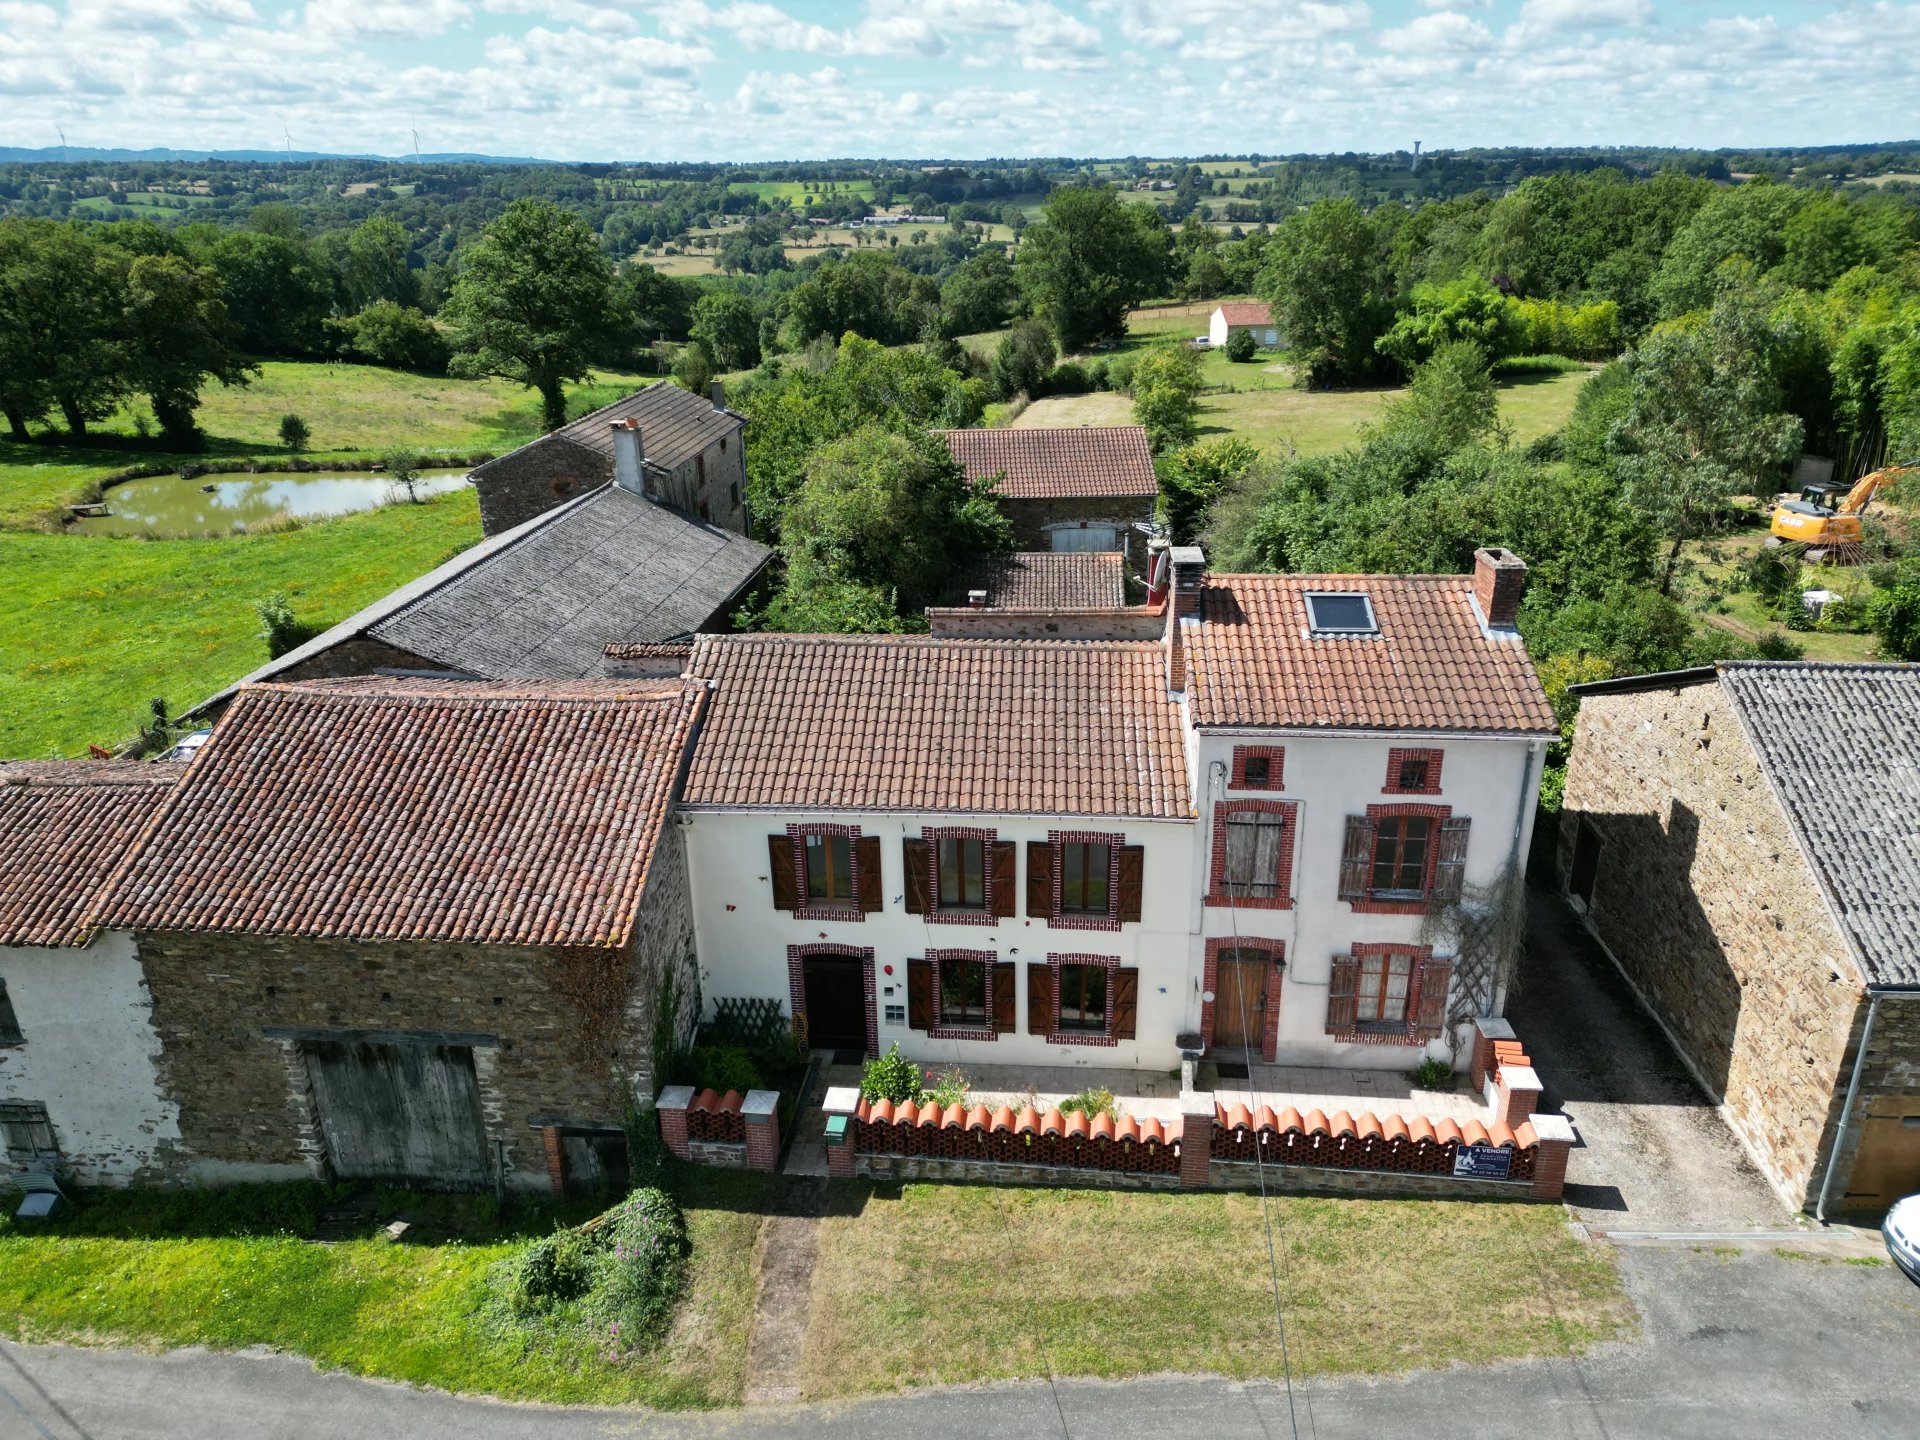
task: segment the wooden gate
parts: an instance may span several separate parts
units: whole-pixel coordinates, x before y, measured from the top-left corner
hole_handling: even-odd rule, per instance
[[[1250,1047],[1257,1060],[1262,1046],[1269,956],[1265,951],[1242,948],[1222,950],[1217,957],[1212,1050],[1224,1060],[1239,1061]]]
[[[303,1043],[317,1115],[335,1176],[342,1179],[365,1179],[453,1190],[481,1189],[492,1183],[485,1133],[470,1047],[430,1043],[310,1040]]]

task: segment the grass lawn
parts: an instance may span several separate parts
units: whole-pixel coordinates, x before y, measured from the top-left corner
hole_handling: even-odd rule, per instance
[[[241,1206],[219,1196],[101,1195],[46,1226],[0,1218],[0,1331],[15,1339],[229,1350],[261,1345],[310,1357],[320,1368],[517,1399],[680,1408],[739,1403],[754,1296],[753,1254],[766,1187],[758,1175],[687,1169],[675,1183],[693,1241],[690,1281],[673,1329],[658,1349],[639,1356],[611,1357],[599,1342],[572,1338],[535,1339],[493,1327],[482,1309],[487,1268],[554,1223],[552,1213],[529,1207],[504,1224],[484,1218],[490,1202],[446,1197],[391,1196],[363,1237],[319,1245],[307,1239],[319,1186],[271,1187],[261,1198],[290,1222],[282,1234],[256,1225],[143,1225],[139,1217],[157,1203],[189,1217],[204,1208],[234,1212]],[[424,1209],[428,1243],[393,1243],[377,1236],[377,1224]],[[448,1229],[431,1222],[449,1215],[480,1220]]]
[[[329,626],[479,539],[477,500],[469,488],[421,504],[391,506],[282,532],[206,539],[156,540],[0,531],[0,609],[9,618],[0,629],[0,757],[84,754],[89,742],[111,747],[127,739],[145,716],[148,699],[164,695],[177,713],[267,661],[253,602],[274,591],[286,591],[302,623]]]
[[[1059,1375],[1118,1377],[1159,1372],[1212,1372],[1236,1378],[1278,1377],[1281,1367],[1259,1199],[1245,1195],[1029,1190],[911,1185],[849,1191],[863,1202],[824,1221],[803,1366],[803,1393],[821,1399],[926,1385]],[[1635,1322],[1609,1251],[1571,1238],[1560,1206],[1290,1197],[1275,1200],[1289,1346],[1295,1375],[1372,1374],[1576,1351],[1631,1334]]]

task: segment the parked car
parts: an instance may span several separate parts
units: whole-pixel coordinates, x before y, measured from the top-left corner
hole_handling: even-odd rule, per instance
[[[1898,1200],[1887,1212],[1882,1225],[1883,1238],[1893,1262],[1915,1283],[1920,1284],[1920,1193]]]

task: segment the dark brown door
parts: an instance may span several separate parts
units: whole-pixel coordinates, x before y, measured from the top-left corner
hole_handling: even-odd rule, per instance
[[[1265,952],[1244,949],[1222,951],[1217,958],[1213,1037],[1213,1049],[1225,1059],[1239,1060],[1250,1046],[1257,1057],[1262,1039],[1269,958]]]
[[[858,958],[838,956],[814,956],[805,958],[803,965],[808,1041],[811,1048],[866,1051],[866,1025],[862,962]]]

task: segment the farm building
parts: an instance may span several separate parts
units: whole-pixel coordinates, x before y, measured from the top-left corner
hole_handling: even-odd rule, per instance
[[[1920,769],[1920,670],[1898,665],[1754,662],[1577,685],[1582,707],[1568,771],[1560,845],[1563,880],[1571,897],[1765,1174],[1789,1204],[1828,1213],[1875,1211],[1920,1186],[1920,850],[1913,823]]]
[[[1272,350],[1280,345],[1280,331],[1272,319],[1269,306],[1263,302],[1226,302],[1216,307],[1211,314],[1208,333],[1209,343],[1216,348],[1224,346],[1235,331],[1250,331],[1257,345]]]

